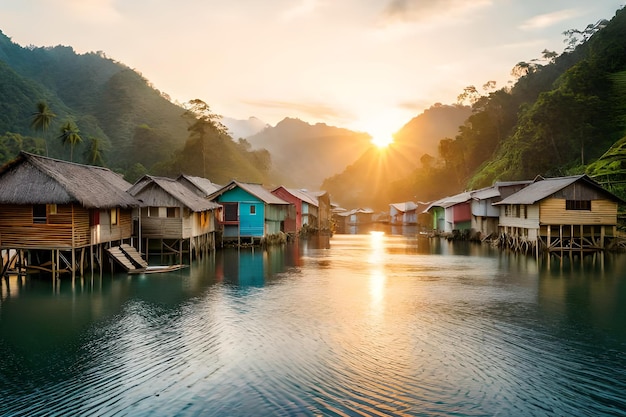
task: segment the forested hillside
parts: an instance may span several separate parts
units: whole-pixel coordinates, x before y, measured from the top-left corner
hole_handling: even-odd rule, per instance
[[[20,149],[78,162],[105,165],[127,175],[131,181],[147,171],[156,174],[178,174],[177,169],[195,175],[205,174],[215,181],[228,181],[227,175],[249,181],[263,181],[267,179],[267,162],[244,146],[240,146],[228,136],[212,137],[219,134],[210,123],[203,123],[207,130],[203,137],[207,154],[220,154],[219,161],[229,161],[226,171],[221,164],[213,164],[210,157],[205,159],[207,166],[199,167],[196,163],[180,164],[182,154],[197,142],[199,130],[188,130],[194,121],[185,115],[187,109],[170,101],[166,94],[159,92],[139,73],[107,57],[102,52],[78,54],[70,47],[20,47],[0,32],[0,164],[15,157]],[[31,125],[39,103],[44,103],[50,117],[47,128],[35,128]],[[81,138],[72,144],[67,139],[69,133],[75,133]]]
[[[454,141],[450,142],[449,152],[441,156],[445,166],[454,172],[459,184],[465,188],[477,188],[490,185],[497,180],[531,179],[538,175],[547,176],[558,176],[585,172],[589,166],[625,135],[626,91],[626,13],[620,9],[611,21],[600,21],[582,30],[573,30],[564,34],[570,47],[560,56],[544,50],[542,63],[520,63],[514,68],[521,76],[511,90],[503,89],[480,98],[473,104],[473,114]]]

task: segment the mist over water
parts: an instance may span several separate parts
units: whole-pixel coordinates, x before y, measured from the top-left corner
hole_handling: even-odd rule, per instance
[[[552,262],[502,252],[483,245],[374,233],[312,239],[265,251],[258,249],[224,249],[175,273],[138,276],[116,275],[75,280],[64,278],[58,286],[39,278],[2,280],[0,310],[0,415],[187,416],[239,416],[262,415],[295,416],[416,416],[534,416],[557,415],[579,416],[626,415],[626,255],[608,255]]]

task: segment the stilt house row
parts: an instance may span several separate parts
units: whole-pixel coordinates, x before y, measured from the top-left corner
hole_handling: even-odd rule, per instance
[[[102,265],[102,246],[122,242],[132,238],[132,209],[139,204],[126,190],[132,186],[119,175],[105,168],[77,164],[36,155],[22,151],[17,158],[0,169],[0,250],[29,251],[28,255],[33,255],[29,265],[55,272],[62,268],[75,272],[83,267],[88,248],[92,267],[94,258]],[[9,264],[3,264],[4,270]]]
[[[442,233],[450,233],[454,230],[471,230],[483,236],[499,236],[504,246],[527,251],[542,248],[551,251],[561,251],[576,248],[583,250],[596,250],[604,248],[607,238],[612,238],[616,236],[618,204],[623,203],[620,199],[602,187],[586,175],[579,175],[546,179],[539,177],[532,181],[500,182],[491,187],[463,193],[433,202],[426,211],[433,216],[433,230]]]

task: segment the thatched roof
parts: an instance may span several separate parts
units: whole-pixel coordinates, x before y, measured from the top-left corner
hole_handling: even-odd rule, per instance
[[[178,202],[177,206],[182,205],[195,212],[201,212],[216,209],[222,206],[209,200],[201,197],[183,184],[175,179],[145,175],[134,184],[128,191],[132,195],[139,199],[143,206],[155,206],[172,207],[172,201]]]
[[[17,158],[0,168],[0,204],[63,204],[76,203],[88,208],[97,208],[104,209],[116,207],[125,208],[137,206],[137,201],[126,191],[131,185],[118,174],[106,168],[83,165],[27,153],[22,151]]]

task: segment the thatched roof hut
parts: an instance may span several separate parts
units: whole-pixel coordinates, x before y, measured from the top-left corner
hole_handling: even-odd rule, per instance
[[[88,166],[41,156],[22,151],[17,158],[0,168],[0,204],[65,204],[76,203],[90,209],[127,208],[138,206],[138,202],[127,191],[132,186],[118,174],[106,168],[94,166]]]

